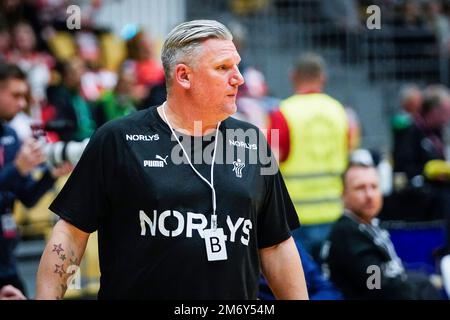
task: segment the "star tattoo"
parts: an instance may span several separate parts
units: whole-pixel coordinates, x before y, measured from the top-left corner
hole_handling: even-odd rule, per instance
[[[54,243],[53,247],[54,247],[52,251],[52,252],[56,252],[58,256],[59,256],[62,251],[64,251],[63,247],[62,249],[62,244],[55,245]]]
[[[65,254],[61,254],[60,258],[63,262],[64,260],[65,262],[66,258]]]
[[[60,274],[59,275],[61,278],[62,276],[65,272],[63,268],[63,265],[59,265],[55,264],[55,268],[54,273]]]

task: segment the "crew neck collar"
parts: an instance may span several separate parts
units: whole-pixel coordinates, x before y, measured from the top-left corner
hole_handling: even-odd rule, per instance
[[[159,106],[156,106],[151,110],[153,114],[156,118],[158,123],[169,133],[171,134],[171,131],[168,125],[161,116],[158,111],[158,107],[162,106],[161,105],[157,105]],[[195,136],[190,134],[186,134],[181,132],[174,128],[174,130],[178,136],[180,136],[192,138],[199,138],[210,137],[215,136],[215,129],[210,132],[210,133],[200,136]],[[226,125],[223,123],[227,120],[225,118],[225,120],[221,122],[221,124],[218,131],[222,131],[222,128]]]

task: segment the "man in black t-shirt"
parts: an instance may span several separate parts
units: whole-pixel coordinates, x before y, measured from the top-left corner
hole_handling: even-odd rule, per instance
[[[180,24],[169,35],[163,46],[162,56],[167,82],[168,94],[166,103],[108,123],[97,131],[65,186],[49,208],[61,217],[43,254],[37,277],[37,299],[63,298],[72,265],[79,265],[90,233],[98,230],[101,279],[99,299],[257,299],[260,270],[264,274],[276,296],[281,299],[308,299],[301,261],[289,231],[299,226],[296,213],[278,169],[265,140],[256,127],[230,117],[236,110],[235,100],[238,88],[244,81],[237,67],[240,59],[228,30],[217,21],[199,20]]]

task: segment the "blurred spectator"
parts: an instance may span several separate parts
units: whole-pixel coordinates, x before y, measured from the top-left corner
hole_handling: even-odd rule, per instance
[[[251,123],[262,129],[268,129],[269,123],[268,113],[278,108],[280,100],[276,98],[267,96],[267,85],[263,74],[254,68],[248,67],[242,73],[245,81],[244,85],[239,89],[237,100],[236,102],[237,106],[237,113],[232,116]]]
[[[345,208],[344,215],[334,224],[329,237],[322,250],[322,256],[330,273],[330,278],[344,294],[347,299],[440,299],[441,297],[437,289],[431,283],[425,274],[417,273],[407,273],[390,239],[388,232],[380,227],[376,217],[382,205],[382,197],[379,186],[377,171],[370,162],[352,162],[343,177],[344,183],[343,197]]]
[[[422,175],[425,166],[428,161],[438,159],[445,160],[443,136],[443,129],[450,118],[450,96],[446,87],[436,86],[431,86],[426,89],[422,108],[415,118],[413,123],[396,143],[394,153],[394,171],[399,172],[404,172],[410,180],[417,176]]]
[[[415,118],[419,116],[422,105],[423,99],[423,95],[420,89],[417,85],[408,85],[401,88],[400,93],[400,105],[401,109],[399,113],[395,114],[392,119],[392,124],[391,122],[394,138],[394,145],[395,145],[403,132],[413,124]]]
[[[32,95],[39,101],[44,100],[47,86],[50,81],[50,71],[54,66],[54,59],[48,54],[36,50],[36,37],[34,31],[28,23],[21,22],[14,26],[12,33],[13,37],[12,40],[13,48],[11,52],[7,57],[9,62],[18,65],[27,75],[27,80],[31,87]]]
[[[20,141],[24,141],[28,138],[33,137],[33,134],[31,126],[36,120],[40,120],[40,104],[32,96],[30,87],[27,83],[26,102],[26,106],[23,110],[16,114],[14,118],[9,122],[9,126],[13,128],[17,134]]]
[[[96,127],[90,103],[85,98],[81,89],[81,80],[86,68],[84,63],[80,58],[75,58],[62,64],[61,69],[62,83],[57,86],[48,87],[48,104],[53,107],[55,111],[55,118],[66,122],[67,126],[67,130],[59,134],[62,141],[80,141],[90,137],[93,133]]]
[[[18,239],[17,228],[12,213],[15,200],[18,199],[28,207],[33,206],[43,194],[47,192],[53,185],[55,178],[66,174],[73,168],[66,164],[52,170],[44,168],[42,177],[38,180],[34,180],[29,173],[45,161],[45,156],[39,143],[33,139],[26,140],[22,145],[14,130],[4,123],[14,118],[17,113],[25,108],[27,87],[25,80],[25,76],[19,68],[13,65],[0,64],[0,218],[0,288],[6,285],[11,285],[25,293],[24,287],[18,273],[14,252]]]
[[[407,86],[402,89],[400,93],[401,103],[401,107],[403,110],[414,118],[419,114],[421,109],[423,100],[422,93],[419,87],[414,85],[410,85],[412,86]]]
[[[102,59],[101,50],[95,33],[82,31],[83,32],[76,32],[75,39],[77,50],[77,56],[82,59],[87,67],[81,78],[81,89],[85,98],[90,101],[98,100],[104,91],[113,89],[117,81],[117,75],[113,72],[102,67],[101,57]]]
[[[112,90],[104,92],[99,100],[96,104],[95,111],[95,116],[98,127],[108,121],[122,117],[136,111],[136,104],[133,95],[134,88],[136,81],[134,70],[123,67],[119,72],[118,81],[116,87]]]
[[[133,32],[127,35],[127,44],[128,58],[127,63],[134,67],[137,80],[137,85],[141,87],[142,102],[139,106],[140,109],[146,108],[152,105],[156,105],[160,104],[166,100],[166,92],[164,71],[160,62],[155,58],[154,45],[149,36],[142,30],[140,30],[135,27]]]
[[[8,55],[11,48],[10,47],[10,36],[9,31],[6,25],[3,21],[0,21],[0,61],[5,60],[7,55]]]
[[[398,139],[400,139],[401,134],[405,132],[413,123],[415,118],[419,116],[423,101],[423,95],[421,90],[417,85],[411,84],[413,85],[407,85],[401,88],[399,97],[401,110],[393,116],[391,123],[393,133],[394,141],[394,145],[396,144]]]
[[[288,190],[293,200],[302,225],[300,229],[293,231],[294,239],[300,239],[306,250],[314,256],[327,236],[332,223],[342,214],[341,194],[343,186],[339,175],[344,171],[347,161],[349,142],[349,127],[347,118],[344,108],[339,102],[322,92],[326,81],[324,60],[319,56],[314,54],[304,54],[298,59],[292,78],[296,94],[281,102],[280,110],[275,112],[271,116],[271,129],[279,129],[279,146],[272,140],[270,130],[268,139],[275,153],[279,152],[280,167],[285,179]]]
[[[394,172],[405,175],[410,186],[424,199],[421,209],[426,219],[446,219],[447,241],[443,249],[443,253],[450,251],[450,163],[446,161],[445,148],[443,138],[443,129],[450,119],[450,94],[445,87],[435,85],[427,88],[424,95],[424,100],[422,108],[411,127],[407,129],[395,145],[394,156]]]
[[[34,6],[32,1],[20,0],[2,0],[0,3],[0,20],[4,21],[9,28],[24,20],[29,21],[33,21],[33,10]]]

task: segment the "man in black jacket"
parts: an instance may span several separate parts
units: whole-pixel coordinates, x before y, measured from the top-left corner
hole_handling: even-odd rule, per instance
[[[347,299],[439,299],[439,294],[424,274],[407,274],[400,259],[396,253],[387,231],[379,227],[376,217],[382,205],[382,197],[379,186],[379,181],[376,169],[370,164],[356,164],[352,163],[346,171],[343,178],[344,186],[343,199],[346,213],[333,225],[329,238],[322,251],[326,263],[330,272],[331,279],[342,291]]]
[[[23,284],[18,272],[17,262],[15,258],[14,251],[19,239],[19,235],[13,215],[13,208],[16,200],[20,200],[26,207],[33,207],[41,197],[51,188],[58,177],[68,174],[73,167],[67,163],[51,170],[44,165],[42,171],[42,177],[37,180],[32,177],[32,171],[45,162],[46,157],[39,142],[31,138],[25,141],[20,141],[16,133],[7,123],[20,111],[27,105],[25,97],[27,88],[26,76],[17,66],[0,63],[0,298],[17,299],[23,298],[22,293],[18,294],[17,290],[5,286],[10,285],[25,293]]]

